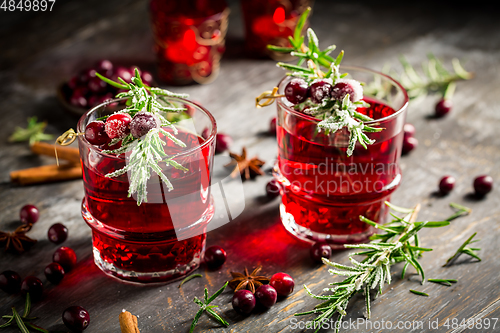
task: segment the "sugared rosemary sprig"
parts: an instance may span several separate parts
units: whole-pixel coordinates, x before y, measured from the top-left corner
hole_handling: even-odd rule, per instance
[[[366,244],[345,245],[346,248],[362,249],[363,251],[354,253],[349,256],[352,265],[348,266],[323,259],[324,263],[332,267],[329,271],[332,275],[347,276],[343,281],[330,283],[324,290],[331,293],[327,295],[314,295],[308,287],[303,287],[311,297],[325,301],[310,311],[294,314],[298,316],[313,314],[318,314],[309,326],[317,331],[321,328],[321,323],[338,313],[338,319],[335,325],[337,333],[341,322],[346,313],[347,305],[356,292],[363,292],[365,296],[366,312],[366,317],[370,319],[370,309],[371,293],[374,289],[376,295],[381,293],[385,283],[391,284],[391,266],[400,262],[406,262],[405,270],[408,265],[412,265],[421,277],[423,285],[425,281],[424,271],[418,260],[422,252],[432,251],[432,249],[421,246],[417,233],[424,228],[430,228],[441,227],[449,225],[450,221],[415,222],[420,205],[412,209],[398,207],[387,202],[386,205],[395,211],[405,214],[403,218],[391,213],[394,219],[390,222],[380,225],[360,215],[361,220],[385,232],[386,233],[374,235],[371,242]],[[356,256],[366,256],[363,260],[359,261],[354,258]]]
[[[288,53],[299,58],[297,65],[280,62],[276,65],[290,72],[286,75],[304,79],[309,84],[316,80],[321,79],[329,81],[334,85],[349,74],[340,72],[340,64],[344,55],[343,49],[335,58],[329,55],[336,49],[336,45],[330,45],[325,50],[320,50],[318,37],[311,28],[307,29],[307,46],[304,42],[305,38],[302,32],[311,8],[308,8],[301,16],[294,31],[293,37],[289,35],[289,40],[292,47],[281,47],[268,45],[268,49],[278,52]],[[315,103],[308,99],[304,103],[296,104],[294,108],[321,120],[318,124],[318,130],[324,130],[328,134],[332,134],[346,127],[350,134],[347,155],[352,156],[357,141],[366,149],[368,145],[373,144],[374,140],[368,138],[365,132],[379,132],[384,128],[376,128],[364,125],[364,121],[372,121],[373,119],[356,111],[358,107],[369,107],[369,104],[361,100],[351,101],[348,93],[342,100],[337,100],[329,96],[325,97],[320,103]],[[306,67],[302,66],[305,62]]]
[[[192,323],[190,329],[189,333],[193,332],[196,325],[202,314],[206,311],[210,316],[216,320],[222,325],[228,327],[229,323],[214,311],[213,308],[219,307],[215,305],[209,305],[212,301],[216,299],[225,289],[230,281],[227,281],[221,289],[220,289],[210,297],[208,297],[208,291],[205,287],[204,294],[204,301],[202,302],[195,296],[193,301],[201,307],[196,314]]]
[[[468,238],[458,249],[453,256],[450,257],[443,266],[443,267],[447,266],[453,262],[462,254],[466,254],[478,260],[479,261],[481,261],[481,258],[477,255],[476,251],[482,250],[480,248],[476,248],[470,247],[467,245],[480,241],[478,240],[473,240],[477,233],[476,232]]]
[[[36,117],[28,117],[28,123],[26,128],[16,127],[12,135],[8,138],[9,142],[20,142],[29,141],[30,146],[36,142],[44,140],[52,140],[54,135],[44,133],[45,128],[48,124],[45,122],[38,122]]]
[[[15,324],[22,333],[29,333],[28,327],[37,331],[45,333],[49,333],[49,331],[42,328],[31,323],[31,321],[37,319],[36,317],[28,317],[31,311],[31,302],[30,298],[29,293],[27,293],[23,315],[21,316],[13,306],[12,309],[12,315],[5,315],[1,318],[9,320],[5,323],[0,325],[0,329],[10,326]]]
[[[143,138],[136,138],[131,134],[111,141],[110,146],[121,141],[121,147],[113,150],[105,150],[104,153],[120,154],[131,150],[126,167],[107,174],[106,177],[116,177],[129,172],[129,178],[130,182],[128,194],[129,197],[137,193],[137,205],[147,201],[147,184],[152,172],[158,175],[170,191],[173,187],[167,176],[163,172],[159,165],[160,161],[182,171],[188,171],[166,154],[163,147],[166,143],[162,136],[181,147],[186,147],[185,143],[175,137],[178,132],[173,123],[167,120],[166,112],[180,112],[187,109],[173,104],[166,97],[188,98],[187,94],[177,94],[163,89],[146,86],[142,81],[139,72],[136,68],[135,75],[129,84],[119,77],[120,82],[116,82],[95,73],[100,79],[115,87],[128,91],[117,94],[116,98],[127,98],[126,108],[117,112],[127,113],[132,116],[141,111],[146,111],[156,115],[161,121],[160,127],[151,129]],[[172,132],[166,131],[165,127],[171,128]],[[107,116],[101,118],[105,120]]]

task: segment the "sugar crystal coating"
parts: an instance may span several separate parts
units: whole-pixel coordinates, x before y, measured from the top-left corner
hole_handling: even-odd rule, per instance
[[[333,87],[331,95],[333,99],[341,100],[348,94],[351,101],[354,102],[361,100],[363,97],[363,89],[361,85],[358,81],[350,79],[338,79]]]

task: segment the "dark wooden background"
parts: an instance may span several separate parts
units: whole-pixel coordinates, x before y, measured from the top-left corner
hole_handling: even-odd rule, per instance
[[[243,317],[235,313],[230,303],[232,293],[228,290],[215,302],[232,326],[223,329],[204,315],[197,326],[196,332],[290,332],[293,313],[310,310],[317,302],[306,295],[301,286],[305,284],[318,294],[331,278],[326,268],[310,263],[308,247],[299,243],[286,233],[279,220],[277,200],[265,200],[265,185],[270,175],[245,183],[246,210],[235,221],[208,234],[208,245],[219,244],[228,251],[228,262],[218,271],[198,270],[205,277],[193,280],[178,290],[177,284],[146,286],[124,284],[101,273],[92,262],[90,231],[79,214],[83,190],[81,181],[23,187],[13,186],[9,180],[9,171],[52,163],[52,159],[31,155],[27,144],[8,144],[7,139],[15,126],[25,125],[27,117],[34,115],[49,122],[48,132],[56,135],[76,125],[76,118],[64,112],[56,98],[55,87],[79,70],[105,58],[154,70],[154,57],[146,2],[134,0],[107,0],[65,1],[59,0],[50,13],[0,13],[0,230],[13,230],[18,224],[18,210],[28,202],[40,207],[41,218],[29,235],[40,240],[31,251],[21,256],[0,253],[0,270],[17,270],[23,276],[36,275],[45,283],[45,298],[33,307],[32,314],[41,318],[34,323],[51,330],[65,331],[60,315],[67,306],[80,305],[90,311],[91,323],[86,332],[119,332],[118,315],[124,308],[138,316],[141,332],[186,332],[198,307],[192,301],[194,295],[202,297],[204,286],[214,293],[229,277],[229,271],[241,271],[262,264],[264,273],[287,272],[296,280],[296,291],[266,312]],[[478,174],[489,174],[498,181],[500,177],[500,22],[487,2],[475,1],[463,7],[437,5],[430,2],[396,2],[316,1],[311,23],[324,46],[334,43],[346,52],[344,63],[380,69],[387,63],[398,65],[398,56],[403,54],[417,67],[430,51],[449,64],[453,57],[459,58],[467,69],[476,73],[475,79],[458,84],[453,112],[444,119],[431,119],[436,96],[410,102],[408,120],[417,127],[418,149],[402,159],[403,183],[393,196],[393,203],[406,206],[423,203],[421,218],[434,220],[447,217],[451,212],[447,204],[452,201],[472,207],[473,213],[442,229],[422,231],[423,246],[434,247],[434,252],[423,255],[422,264],[429,278],[455,278],[460,281],[451,288],[429,283],[422,287],[412,269],[404,280],[399,279],[401,266],[393,269],[394,282],[372,305],[372,321],[423,321],[426,333],[430,322],[439,319],[438,332],[462,332],[443,326],[445,319],[500,318],[500,222],[500,199],[498,188],[481,201],[472,196],[472,181]],[[209,109],[216,117],[220,131],[234,137],[233,151],[247,145],[250,153],[267,161],[266,168],[270,168],[277,152],[275,139],[264,134],[275,111],[274,107],[254,109],[254,97],[273,87],[283,75],[272,60],[249,59],[242,50],[243,30],[239,3],[233,0],[226,51],[218,79],[214,83],[170,89],[186,92]],[[56,287],[46,281],[43,272],[57,246],[47,241],[47,228],[57,221],[69,226],[69,239],[63,244],[75,248],[80,264]],[[483,261],[478,264],[462,259],[448,269],[440,266],[473,231],[478,233]],[[434,196],[439,178],[449,173],[458,179],[454,191],[445,198]],[[22,298],[0,292],[0,314],[8,314],[11,306],[22,307]],[[362,319],[363,301],[351,302],[347,319]],[[347,263],[346,251],[335,253],[332,260]],[[409,288],[430,293],[428,298],[412,295]],[[500,332],[498,322],[496,329],[473,329],[469,332]],[[358,331],[385,332],[360,327]]]

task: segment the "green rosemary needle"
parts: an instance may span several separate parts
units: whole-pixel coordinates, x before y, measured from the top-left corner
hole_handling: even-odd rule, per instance
[[[429,295],[427,293],[415,290],[410,289],[409,291],[417,295],[424,296],[428,297]]]
[[[179,288],[181,288],[182,285],[187,282],[194,278],[201,277],[203,276],[200,274],[193,274],[189,276],[182,280],[178,287]]]
[[[427,279],[427,281],[431,282],[448,286],[452,286],[452,283],[456,283],[459,282],[455,279]]]
[[[38,122],[36,117],[28,117],[28,123],[26,128],[16,127],[14,131],[7,141],[12,142],[23,142],[28,141],[30,145],[34,144],[36,142],[44,140],[49,140],[53,139],[53,135],[44,133],[45,127],[46,129],[47,123],[45,122]]]
[[[466,254],[478,260],[479,261],[481,261],[481,259],[477,254],[476,252],[480,250],[480,248],[476,248],[468,247],[467,245],[480,241],[478,240],[473,240],[477,233],[476,232],[468,238],[458,249],[453,256],[450,257],[443,266],[443,267],[447,266],[453,262],[462,254]]]

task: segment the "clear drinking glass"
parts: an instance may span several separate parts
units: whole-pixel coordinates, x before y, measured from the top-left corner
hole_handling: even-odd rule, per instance
[[[372,105],[368,109],[361,111],[376,120],[365,123],[371,126],[385,128],[379,133],[365,133],[376,142],[365,149],[358,143],[351,157],[346,155],[349,139],[349,133],[346,128],[330,135],[317,131],[318,119],[294,110],[292,105],[284,98],[277,99],[277,120],[278,160],[274,169],[275,176],[282,185],[282,203],[280,207],[280,215],[283,224],[288,231],[300,239],[311,242],[326,241],[334,247],[342,247],[342,244],[362,242],[373,233],[372,228],[358,218],[362,215],[374,221],[381,222],[387,214],[384,201],[388,200],[400,183],[402,177],[399,162],[401,156],[408,97],[404,88],[397,81],[386,75],[368,69],[343,66],[343,70],[348,73],[349,77],[364,83],[364,100]],[[291,78],[286,76],[279,84],[279,92],[283,95],[284,88]]]
[[[175,188],[171,192],[154,172],[147,184],[147,201],[138,206],[134,197],[128,197],[129,175],[125,174],[118,177],[105,177],[106,174],[122,168],[126,165],[128,153],[117,155],[104,153],[100,147],[92,145],[81,135],[78,139],[82,166],[85,195],[82,205],[82,216],[92,230],[93,252],[95,264],[105,273],[127,281],[144,282],[170,281],[183,277],[198,267],[204,253],[207,225],[213,217],[214,208],[210,190],[211,175],[215,146],[216,125],[214,117],[204,108],[190,101],[177,98],[168,98],[170,102],[188,107],[192,116],[175,124],[178,131],[176,137],[185,143],[186,147],[182,148],[166,140],[165,151],[171,158],[189,170],[185,172],[160,162],[160,166]],[[78,123],[78,132],[84,132],[86,125],[93,120],[116,111],[116,104],[120,100],[113,100],[95,107],[81,117]]]

